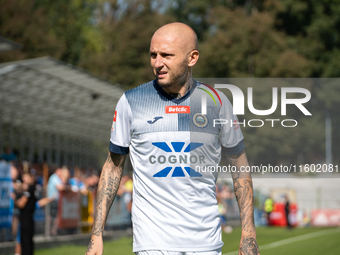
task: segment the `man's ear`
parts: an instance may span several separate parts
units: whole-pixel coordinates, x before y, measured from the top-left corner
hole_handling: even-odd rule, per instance
[[[188,66],[190,67],[194,66],[197,62],[199,58],[199,52],[197,50],[193,50],[189,55],[189,62]]]

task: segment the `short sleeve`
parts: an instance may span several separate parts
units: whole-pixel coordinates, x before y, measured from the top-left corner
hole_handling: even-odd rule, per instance
[[[219,117],[220,119],[227,120],[225,124],[221,125],[221,128],[219,136],[220,144],[221,142],[223,152],[231,155],[236,154],[240,152],[245,148],[243,140],[243,136],[238,120],[237,116],[233,114],[233,109],[231,104],[227,97],[223,93],[219,92],[222,102],[222,106],[220,110]]]
[[[54,185],[56,186],[62,184],[63,184],[62,180],[56,175],[54,179]]]
[[[111,130],[110,146],[109,148],[111,152],[118,154],[128,154],[131,137],[130,126],[131,128],[131,109],[129,104],[124,93],[118,102],[114,113],[113,122]]]

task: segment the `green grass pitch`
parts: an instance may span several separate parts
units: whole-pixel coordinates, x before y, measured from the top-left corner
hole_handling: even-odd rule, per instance
[[[257,239],[260,249],[261,255],[284,255],[288,254],[292,255],[296,254],[303,255],[303,254],[314,255],[324,254],[331,255],[336,255],[340,254],[340,229],[324,228],[299,228],[290,230],[283,228],[278,228],[274,227],[270,228],[259,227],[257,230]],[[133,255],[132,250],[132,238],[121,238],[121,239],[104,243],[104,254]],[[49,255],[70,254],[75,255],[80,254],[84,254],[86,250],[86,246],[62,246],[54,248],[38,250],[34,253],[37,255]],[[238,250],[239,241],[241,232],[241,228],[235,228],[231,234],[223,234],[224,245],[222,249],[222,254],[232,255],[234,251]],[[284,239],[289,239],[281,243],[275,243]],[[270,244],[274,244],[277,246],[271,248]],[[308,235],[311,233],[315,233],[315,235]],[[317,234],[316,232],[321,232]]]

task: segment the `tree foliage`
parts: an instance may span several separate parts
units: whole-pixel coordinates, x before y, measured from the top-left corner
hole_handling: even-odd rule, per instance
[[[100,36],[91,19],[93,16],[94,9],[98,4],[96,0],[87,0],[86,2],[78,0],[14,0],[8,1],[4,0],[0,0],[0,35],[8,38],[23,45],[23,50],[19,52],[0,53],[0,62],[44,56],[48,55],[72,64],[77,65],[82,56],[88,52],[95,52],[101,49],[101,44]]]
[[[102,19],[98,27],[100,33],[103,37],[104,47],[99,53],[89,54],[85,59],[84,57],[79,65],[106,79],[112,80],[113,82],[123,84],[128,87],[134,87],[152,79],[153,77],[149,63],[149,54],[150,40],[156,29],[167,23],[175,21],[174,18],[167,15],[161,15],[158,11],[153,8],[150,0],[131,2],[125,6],[121,6],[115,1],[110,4],[102,15]]]

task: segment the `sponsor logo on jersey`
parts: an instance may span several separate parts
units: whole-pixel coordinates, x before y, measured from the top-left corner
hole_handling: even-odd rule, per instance
[[[152,124],[153,124],[160,119],[164,118],[160,116],[158,117],[154,117],[154,119],[152,120],[148,120],[147,123]]]
[[[114,114],[113,122],[116,122],[117,112],[116,110]]]
[[[188,176],[193,177],[201,177],[202,175],[190,167],[186,166],[182,167],[181,164],[186,164],[184,165],[193,164],[205,164],[205,155],[198,155],[190,154],[190,152],[202,146],[204,143],[195,143],[191,142],[186,147],[184,142],[171,142],[171,147],[165,142],[155,142],[151,144],[160,149],[167,154],[157,156],[153,155],[149,156],[149,163],[153,165],[157,163],[161,165],[167,165],[152,176],[155,177],[167,177],[172,171],[171,177],[184,177]]]
[[[117,115],[117,111],[115,111],[113,119],[113,123],[111,129],[113,132],[115,130],[116,120]]]
[[[233,124],[234,126],[235,131],[236,130],[240,128],[238,121],[239,120],[234,120]]]
[[[193,116],[193,122],[197,127],[202,128],[206,127],[208,123],[208,120],[206,116],[200,113],[195,113]]]
[[[165,106],[165,112],[166,114],[177,113],[181,114],[181,113],[183,114],[190,113],[190,106]]]

